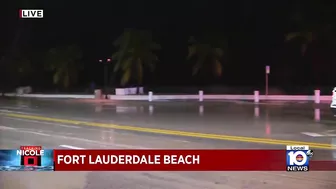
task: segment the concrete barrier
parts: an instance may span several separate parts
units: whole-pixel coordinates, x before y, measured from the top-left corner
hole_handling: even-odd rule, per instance
[[[103,98],[102,91],[101,89],[96,89],[94,92],[95,99],[102,99]]]
[[[127,95],[127,90],[123,88],[116,88],[115,91],[115,95]]]
[[[94,99],[95,97],[95,95],[79,95],[73,94],[75,95],[69,94],[22,94],[22,95],[14,93],[5,93],[5,96],[12,97],[18,97],[35,98],[67,98],[84,99]]]
[[[133,87],[131,88],[116,88],[115,90],[115,94],[118,95],[136,95],[137,93],[142,94],[144,94],[144,88],[142,87]]]
[[[128,88],[129,91],[128,94],[133,95],[137,94],[137,88],[135,87],[131,88]]]
[[[329,95],[325,96],[321,96],[319,90],[315,90],[313,95],[260,95],[259,91],[254,91],[254,94],[248,95],[207,95],[202,92],[204,91],[199,91],[199,93],[194,95],[155,95],[152,91],[148,92],[148,95],[125,95],[128,94],[125,89],[120,89],[118,95],[110,95],[107,97],[111,100],[135,100],[146,101],[171,100],[193,100],[202,102],[208,100],[236,100],[251,101],[257,104],[261,101],[307,101],[314,102],[318,104],[322,102],[331,102],[333,96]],[[64,98],[91,99],[95,98],[95,95],[75,95],[43,94],[20,94],[22,95],[14,94],[4,94],[7,96],[29,97],[38,98]]]
[[[28,94],[32,92],[32,87],[28,86],[24,86],[26,87],[19,87],[16,89],[16,93],[21,95],[24,94]]]
[[[139,87],[138,90],[139,94],[144,94],[144,87]]]

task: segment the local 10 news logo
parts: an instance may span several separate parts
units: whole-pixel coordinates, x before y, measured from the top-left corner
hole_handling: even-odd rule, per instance
[[[288,144],[286,153],[287,155],[287,171],[290,172],[304,172],[309,171],[309,161],[313,156],[313,151],[309,149],[309,146],[307,145],[301,145],[289,146]]]

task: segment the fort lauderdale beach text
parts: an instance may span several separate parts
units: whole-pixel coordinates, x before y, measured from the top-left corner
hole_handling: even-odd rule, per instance
[[[200,164],[200,155],[57,155],[57,160],[58,164],[62,163],[67,164],[123,164]]]

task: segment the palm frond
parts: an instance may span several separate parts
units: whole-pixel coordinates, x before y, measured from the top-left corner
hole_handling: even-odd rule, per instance
[[[193,67],[192,72],[193,76],[194,75],[198,74],[205,65],[205,64],[210,63],[213,68],[215,76],[221,76],[222,72],[222,68],[220,60],[224,55],[225,51],[227,51],[227,40],[219,35],[217,34],[213,34],[211,35],[204,36],[200,42],[196,42],[193,37],[189,39],[189,42],[193,44],[188,47],[188,54],[187,59],[189,59],[193,57],[197,57],[197,60]]]
[[[130,41],[132,34],[132,30],[130,29],[125,29],[123,33],[114,41],[113,45],[116,47],[120,47],[124,45],[125,45],[125,41]]]
[[[138,58],[137,65],[137,72],[138,70],[137,74],[137,78],[138,84],[142,84],[143,78],[143,65],[140,58],[139,60]]]
[[[121,85],[124,86],[128,83],[131,77],[131,69],[128,69],[124,71],[121,81]]]
[[[188,48],[188,54],[187,59],[191,59],[192,57],[196,55],[197,51],[197,45],[190,45]]]
[[[132,39],[132,34],[131,36],[132,31],[130,30],[125,30],[125,33],[122,34],[123,37],[120,37],[120,41],[117,43],[120,43],[118,51],[112,55],[112,59],[116,59],[117,60],[116,64],[114,68],[114,72],[117,72],[120,68],[120,66],[124,60],[127,56],[130,50]]]
[[[119,71],[122,64],[122,61],[118,60],[114,65],[113,70],[113,72],[115,72]]]
[[[113,60],[117,60],[114,66],[114,72],[116,72],[120,70],[123,70],[123,67],[125,67],[125,62],[127,65],[127,62],[131,60],[128,59],[132,58],[129,53],[130,52],[123,51],[125,52],[119,52],[119,51],[114,54],[113,54],[112,58]]]
[[[113,53],[111,58],[113,59],[111,60],[119,60],[120,56],[121,56],[121,52],[120,51],[116,51],[118,52]]]
[[[60,79],[60,74],[61,76],[60,72],[56,72],[53,76],[53,82],[54,84],[58,84]]]
[[[290,41],[296,38],[298,38],[302,39],[301,46],[301,55],[304,56],[308,48],[309,44],[313,42],[313,32],[309,31],[307,32],[297,32],[289,33],[287,36],[286,41]]]
[[[132,67],[133,59],[134,61],[133,57],[130,57],[128,58],[123,61],[121,66],[122,70],[125,70],[133,68]]]
[[[215,60],[214,63],[214,72],[217,77],[220,77],[222,74],[222,66],[220,61],[219,60]]]
[[[285,41],[290,41],[302,35],[301,34],[300,32],[293,32],[288,34],[285,36]]]
[[[77,73],[81,66],[79,62],[82,57],[82,52],[79,47],[75,45],[65,47],[61,48],[53,48],[49,50],[46,56],[46,60],[47,64],[46,65],[47,69],[48,69],[54,72],[53,78],[54,84],[60,84],[64,86],[62,87],[67,87],[72,84],[76,82],[77,78]]]
[[[307,42],[307,43],[311,43],[313,40],[313,32],[305,32],[304,35],[304,37]]]
[[[123,34],[114,42],[114,45],[118,47],[118,51],[113,54],[112,57],[113,60],[117,60],[114,67],[114,72],[118,71],[122,72],[121,84],[124,85],[128,82],[134,77],[140,84],[142,81],[143,73],[142,73],[145,66],[150,68],[152,72],[155,68],[155,64],[158,60],[157,56],[153,52],[153,51],[161,49],[161,46],[153,40],[152,33],[148,31],[143,30],[139,30],[129,29],[130,30],[125,30]],[[130,74],[135,68],[136,70],[135,75]]]
[[[193,67],[192,76],[193,74],[193,76],[198,74],[201,68],[203,67],[204,63],[206,57],[204,55],[203,57],[199,57],[198,61],[196,63]]]
[[[215,48],[214,50],[215,56],[219,57],[219,58],[223,56],[224,52],[224,50],[220,48]]]

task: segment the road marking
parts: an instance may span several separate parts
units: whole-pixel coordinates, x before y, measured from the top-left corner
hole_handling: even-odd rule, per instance
[[[334,134],[332,133],[336,131],[336,130],[327,130],[327,131],[320,133],[305,132],[301,132],[301,134],[313,137],[336,137],[336,134]]]
[[[329,137],[336,137],[336,130],[326,130],[328,131],[324,132],[325,135]]]
[[[19,132],[34,134],[44,136],[51,136],[51,135],[40,132],[37,132],[25,130],[20,130],[25,128],[19,128],[21,129],[9,127],[4,126],[0,126],[0,129],[5,130],[9,130]]]
[[[60,126],[62,127],[73,128],[77,129],[81,127],[77,126],[74,126],[61,124],[57,123],[47,122],[34,120],[30,120],[19,118],[8,117],[6,118],[20,121],[26,121],[35,123],[46,124]]]
[[[67,124],[79,124],[87,126],[95,127],[110,128],[119,130],[123,130],[140,132],[158,134],[171,135],[178,136],[191,137],[211,139],[243,142],[256,143],[276,145],[308,145],[313,148],[328,149],[335,149],[334,145],[323,143],[318,143],[299,141],[287,140],[283,140],[263,138],[236,136],[227,135],[213,134],[202,133],[182,131],[174,130],[158,129],[141,127],[130,126],[114,125],[116,124],[99,123],[80,121],[63,119],[47,117],[21,114],[7,113],[0,113],[1,114],[6,116],[34,120],[48,121],[53,122]]]
[[[2,109],[0,109],[0,112],[11,113],[25,114],[32,115],[38,115],[38,114],[26,112],[17,111]]]
[[[321,120],[321,123],[330,124],[336,124],[336,120]]]
[[[60,147],[72,149],[79,150],[83,150],[84,148],[77,147],[69,145],[60,145]]]
[[[60,133],[51,134],[47,134],[39,132],[24,130],[24,128],[15,128],[3,126],[0,126],[0,129],[7,130],[15,131],[16,132],[33,134],[50,137],[54,137],[59,138],[70,140],[75,140],[83,142],[85,142],[98,145],[110,146],[114,146],[122,148],[137,149],[152,149],[140,146],[131,145],[123,144],[109,143],[97,141],[92,140],[83,138],[71,137],[72,136],[56,135]]]
[[[301,134],[313,137],[321,137],[326,136],[318,133],[306,132],[305,132],[301,132]]]
[[[21,131],[23,132],[33,134],[44,136],[51,136],[51,135],[39,132],[29,131]]]
[[[0,126],[0,129],[3,130],[17,130],[15,128],[3,126]]]

